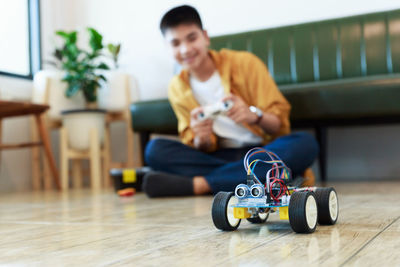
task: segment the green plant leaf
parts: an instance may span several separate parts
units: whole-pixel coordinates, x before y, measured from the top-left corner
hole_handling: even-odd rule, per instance
[[[116,46],[115,55],[118,56],[120,52],[121,44],[117,44]]]
[[[99,78],[104,81],[107,81],[106,77],[103,75],[99,75]]]
[[[97,67],[99,69],[107,70],[110,69],[108,65],[104,63],[100,63]]]
[[[107,46],[108,51],[112,54],[114,54],[115,48],[116,47],[112,44],[110,42]]]
[[[81,89],[81,85],[76,83],[74,83],[67,87],[67,88],[65,92],[65,95],[69,98],[73,96]]]
[[[63,31],[56,31],[56,35],[57,35],[67,40],[69,36],[69,34],[67,32]]]
[[[90,41],[89,42],[91,47],[93,51],[94,52],[95,52],[102,49],[103,48],[102,39],[103,39],[102,35],[97,32],[94,28],[88,28],[89,33],[90,37]]]
[[[118,59],[120,51],[121,45],[122,44],[117,44],[115,45],[111,43],[110,42],[107,46],[108,51],[109,51],[114,62],[115,67],[118,68]]]
[[[60,49],[55,49],[55,50],[53,54],[53,55],[57,60],[62,61],[63,55],[62,50]]]
[[[70,32],[70,33],[63,31],[56,31],[56,35],[60,36],[60,37],[64,38],[64,40],[68,43],[76,43],[77,39],[77,32],[75,31]]]
[[[78,48],[75,43],[68,43],[70,44],[66,44],[65,50],[66,54],[66,56],[72,60],[76,59],[79,55],[80,54],[80,50]]]
[[[85,98],[88,102],[95,102],[97,99],[97,90],[99,86],[96,83],[96,81],[93,81],[93,80],[86,84],[87,85],[83,88],[82,88]]]
[[[49,60],[45,60],[43,63],[56,67],[58,66],[58,63],[54,61]]]
[[[69,82],[74,80],[75,78],[71,73],[67,73],[63,78],[63,81]]]

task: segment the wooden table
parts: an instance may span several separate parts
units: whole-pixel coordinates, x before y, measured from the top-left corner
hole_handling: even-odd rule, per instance
[[[42,116],[43,114],[50,107],[47,105],[43,105],[30,103],[9,101],[4,101],[0,100],[0,143],[1,141],[1,122],[3,118],[6,118],[19,116],[34,115],[36,120],[37,128],[39,132],[41,142],[34,142],[14,144],[0,144],[0,150],[5,149],[13,149],[29,147],[38,146],[43,146],[48,160],[55,184],[58,190],[61,189],[58,170],[57,169],[54,158],[52,153],[48,134],[45,128],[44,123]]]

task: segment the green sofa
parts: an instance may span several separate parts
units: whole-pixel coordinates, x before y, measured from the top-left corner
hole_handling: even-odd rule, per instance
[[[389,11],[328,20],[216,37],[211,38],[212,49],[226,48],[251,51],[263,60],[281,90],[292,106],[291,118],[292,128],[314,128],[321,148],[319,158],[321,179],[326,181],[326,154],[327,126],[347,126],[367,124],[394,123],[400,122],[400,10]],[[131,104],[133,130],[141,135],[142,148],[146,144],[151,133],[176,133],[177,121],[167,99],[138,102]]]

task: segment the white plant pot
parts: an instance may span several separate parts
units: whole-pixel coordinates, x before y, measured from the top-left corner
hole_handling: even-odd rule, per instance
[[[108,110],[109,111],[122,111],[126,109],[127,105],[133,101],[138,100],[138,91],[136,79],[130,75],[124,72],[117,70],[112,70],[110,71],[104,71],[103,75],[107,78],[107,82],[103,83],[101,88],[97,92],[98,100],[98,104],[99,108]]]
[[[49,118],[57,120],[61,119],[61,111],[64,110],[77,109],[81,109],[85,108],[85,101],[82,93],[80,92],[71,98],[67,98],[65,95],[67,84],[61,80],[64,76],[64,72],[59,70],[41,70],[35,74],[33,83],[32,102],[40,104],[48,104],[50,107],[48,114]]]
[[[68,143],[69,147],[78,150],[85,150],[89,149],[90,145],[90,133],[92,129],[96,129],[98,134],[100,145],[104,144],[104,139],[105,119],[106,111],[98,109],[84,109],[80,110],[70,110],[62,112],[62,122],[67,131],[68,139]]]

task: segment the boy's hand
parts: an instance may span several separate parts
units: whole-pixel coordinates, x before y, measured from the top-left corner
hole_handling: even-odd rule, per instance
[[[223,98],[222,101],[230,100],[234,103],[232,108],[231,109],[227,111],[226,115],[230,118],[237,123],[244,123],[251,124],[255,123],[258,119],[257,115],[254,113],[250,111],[249,107],[243,100],[243,99],[238,96],[232,95],[230,95]]]
[[[209,145],[210,147],[211,143],[211,136],[213,131],[212,130],[213,121],[211,119],[207,119],[202,121],[198,119],[198,117],[199,113],[203,111],[202,107],[194,108],[191,112],[191,117],[190,126],[193,131],[194,135],[194,146],[198,149],[202,150],[206,150]]]

